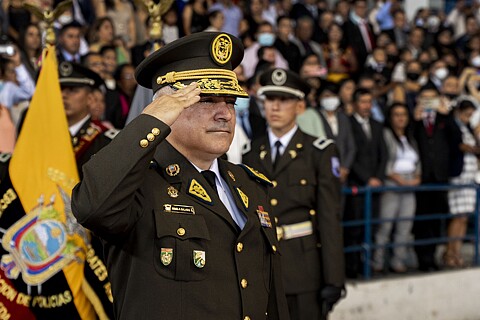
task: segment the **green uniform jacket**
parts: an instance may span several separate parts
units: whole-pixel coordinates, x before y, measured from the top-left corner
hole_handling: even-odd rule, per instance
[[[73,191],[72,208],[79,222],[105,239],[108,272],[112,283],[115,311],[117,319],[289,319],[281,278],[279,255],[274,222],[269,226],[262,226],[257,211],[271,212],[264,185],[254,180],[256,176],[248,170],[219,159],[219,167],[222,177],[228,184],[238,207],[248,218],[244,229],[240,231],[217,195],[191,163],[164,140],[171,130],[164,123],[149,115],[140,115],[118,134],[110,144],[84,165],[84,179]],[[157,134],[151,142],[145,139],[150,132]],[[198,254],[203,261],[193,258]]]
[[[267,136],[254,141],[249,152],[244,155],[242,162],[261,171],[273,182],[275,187],[269,190],[272,207],[272,212],[279,226],[300,223],[305,221],[312,220],[315,230],[314,234],[302,237],[280,241],[282,268],[284,275],[284,286],[287,294],[295,294],[315,291],[321,289],[325,285],[333,285],[341,288],[344,283],[344,261],[342,232],[340,220],[340,199],[341,191],[338,176],[339,162],[336,148],[331,140],[317,139],[304,133],[299,128],[292,138],[278,162],[275,171],[272,166],[270,143]]]

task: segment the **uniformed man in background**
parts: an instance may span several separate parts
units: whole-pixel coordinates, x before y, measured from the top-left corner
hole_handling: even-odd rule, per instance
[[[344,293],[344,264],[342,230],[340,224],[340,165],[337,150],[332,140],[317,139],[302,132],[296,124],[296,116],[304,106],[309,87],[296,73],[282,69],[273,69],[263,74],[260,78],[261,87],[258,91],[259,95],[264,96],[265,115],[268,124],[267,135],[252,142],[250,150],[243,156],[243,163],[263,171],[272,181],[274,188],[270,189],[272,213],[278,223],[277,233],[282,253],[281,257],[284,283],[291,319],[307,320],[316,319],[324,319]]]
[[[94,90],[105,90],[104,82],[97,73],[79,64],[64,61],[59,64],[59,79],[64,107],[71,136],[80,176],[82,177],[81,167],[98,151],[110,142],[113,137],[119,132],[114,129],[108,129],[99,121],[91,119],[90,107],[96,102]]]
[[[237,166],[218,158],[228,150],[234,134],[235,118],[234,106],[236,97],[246,96],[233,71],[243,58],[243,49],[240,40],[228,34],[214,32],[193,34],[168,44],[145,59],[137,68],[136,75],[139,84],[154,90],[154,100],[143,112],[120,132],[109,145],[83,166],[83,180],[73,189],[72,208],[79,222],[105,239],[108,272],[111,278],[115,312],[118,319],[289,319],[282,283],[275,221],[270,216],[270,204],[265,190],[271,183],[262,175],[244,166]]]

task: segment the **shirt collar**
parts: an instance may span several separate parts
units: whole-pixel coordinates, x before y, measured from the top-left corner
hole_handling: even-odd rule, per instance
[[[278,139],[281,143],[283,148],[285,148],[289,143],[298,128],[298,125],[295,125],[294,127],[281,137],[279,138],[272,132],[271,128],[268,128],[268,136],[271,150],[273,150],[276,142]]]
[[[70,135],[71,133],[72,137],[76,135],[85,123],[90,117],[90,115],[88,115],[81,120],[75,124],[69,127]]]
[[[217,178],[221,176],[220,175],[218,163],[218,159],[215,159],[212,163],[209,169],[208,169],[216,174]],[[205,170],[203,170],[194,164],[195,163],[190,162],[195,168],[200,174],[201,172]]]
[[[368,124],[369,122],[369,118],[365,118],[361,117],[358,113],[354,113],[354,116],[357,121],[361,124]]]

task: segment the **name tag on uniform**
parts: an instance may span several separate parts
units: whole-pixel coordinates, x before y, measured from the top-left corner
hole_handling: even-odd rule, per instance
[[[169,213],[186,214],[195,214],[195,210],[193,206],[184,205],[170,204],[164,204],[163,207],[164,207],[164,211]]]

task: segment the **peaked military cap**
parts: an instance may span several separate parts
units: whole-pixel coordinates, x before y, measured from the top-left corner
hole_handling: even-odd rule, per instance
[[[233,69],[239,65],[243,57],[244,52],[242,43],[239,39],[227,33],[213,32],[199,32],[179,39],[164,46],[146,58],[136,69],[136,78],[138,83],[147,88],[151,88],[155,92],[161,88],[168,85],[176,90],[195,81],[197,82],[202,94],[207,95],[249,96],[239,85]]]
[[[66,87],[74,87],[87,86],[93,88],[100,88],[104,83],[100,76],[95,72],[81,65],[65,61],[59,64],[58,68],[60,85]]]
[[[265,72],[260,76],[260,84],[262,87],[258,89],[258,95],[262,96],[278,96],[292,98],[304,99],[311,89],[305,81],[301,79],[299,75],[289,70],[282,69],[276,68],[278,69],[272,69]]]

